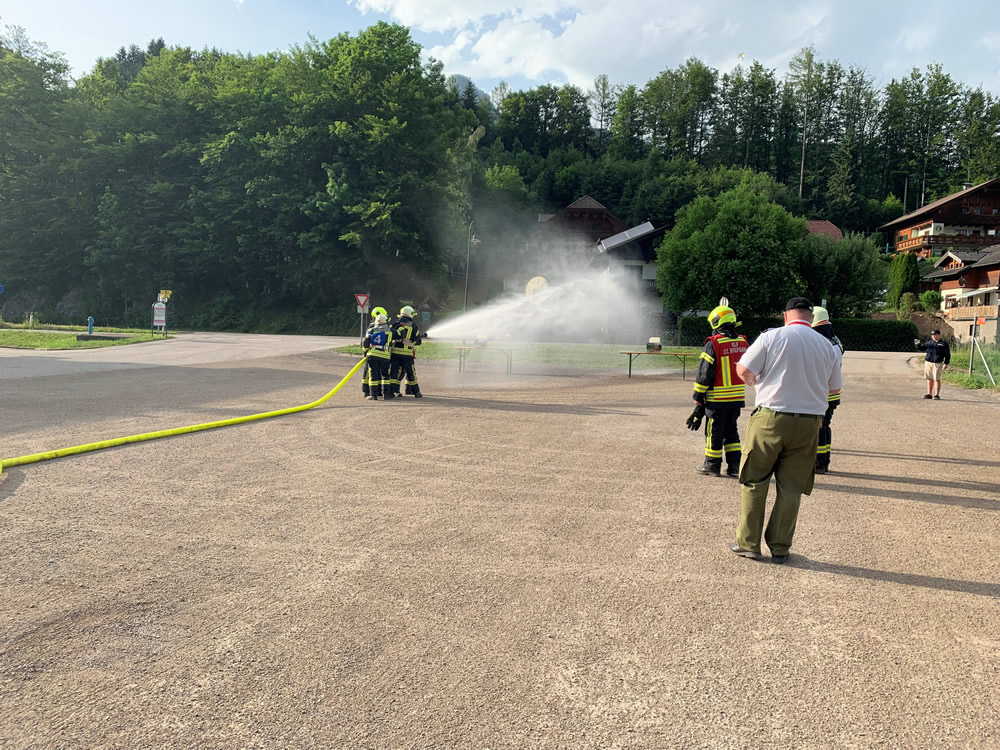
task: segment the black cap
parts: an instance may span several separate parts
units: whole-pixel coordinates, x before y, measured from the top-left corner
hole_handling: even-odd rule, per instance
[[[940,330],[938,329],[934,329],[930,331],[931,335],[936,335],[934,334],[940,335]]]
[[[786,304],[785,311],[788,311],[798,309],[812,311],[813,307],[812,303],[807,299],[803,297],[792,297]]]

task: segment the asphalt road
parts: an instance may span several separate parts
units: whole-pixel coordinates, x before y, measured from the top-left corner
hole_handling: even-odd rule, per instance
[[[845,361],[845,401],[835,417],[833,467],[803,504],[791,562],[784,566],[735,558],[728,551],[739,507],[736,482],[697,476],[703,440],[684,429],[692,385],[676,376],[518,366],[507,377],[502,361],[419,362],[424,400],[362,401],[356,382],[323,406],[303,414],[8,469],[0,492],[0,748],[313,748],[988,747],[1000,745],[1000,440],[996,397],[945,387],[942,401],[923,401],[923,381],[902,355],[850,355]],[[4,351],[0,363],[0,455],[9,456],[305,403],[322,394],[357,361],[303,337],[222,337],[216,343],[179,340],[185,359],[143,346],[45,356]]]

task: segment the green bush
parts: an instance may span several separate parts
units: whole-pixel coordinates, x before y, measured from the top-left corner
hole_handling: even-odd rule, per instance
[[[919,337],[916,325],[909,321],[837,318],[831,320],[834,331],[847,350],[864,351],[914,351],[913,340]],[[678,320],[678,341],[674,344],[684,346],[698,346],[712,333],[706,318],[690,316]],[[762,331],[783,325],[782,318],[747,318],[737,330],[753,342]]]
[[[914,351],[913,340],[920,337],[916,325],[910,321],[877,320],[871,319],[832,319],[831,323],[835,333],[843,344],[846,350],[863,351],[892,351],[903,352]]]
[[[685,346],[700,346],[706,338],[712,334],[711,328],[706,317],[698,316],[688,316],[678,319],[677,340],[674,345]],[[740,320],[741,324],[736,330],[747,337],[752,342],[762,331],[783,325],[783,318],[763,317],[750,317]]]
[[[940,292],[936,290],[930,290],[923,292],[920,296],[920,302],[925,312],[934,313],[939,311],[942,299],[942,296]]]
[[[915,311],[917,302],[917,296],[912,292],[905,292],[900,296],[899,305],[899,309],[897,313],[897,320],[909,320],[911,314]]]

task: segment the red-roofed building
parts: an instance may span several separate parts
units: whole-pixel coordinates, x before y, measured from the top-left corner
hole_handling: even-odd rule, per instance
[[[828,220],[807,220],[807,229],[809,233],[816,234],[828,237],[834,240],[838,240],[843,239],[843,233],[838,227]]]

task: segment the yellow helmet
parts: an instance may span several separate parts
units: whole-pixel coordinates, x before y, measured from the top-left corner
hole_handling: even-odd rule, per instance
[[[729,306],[720,305],[713,309],[707,318],[713,331],[718,329],[722,325],[728,323],[736,326],[737,318],[735,313]]]
[[[374,307],[371,311],[371,316],[374,318],[380,315],[384,315],[388,318],[388,313],[384,308],[379,306],[380,307]]]
[[[402,316],[411,317],[414,315],[415,311],[412,306],[406,305],[400,309],[399,315]]]

